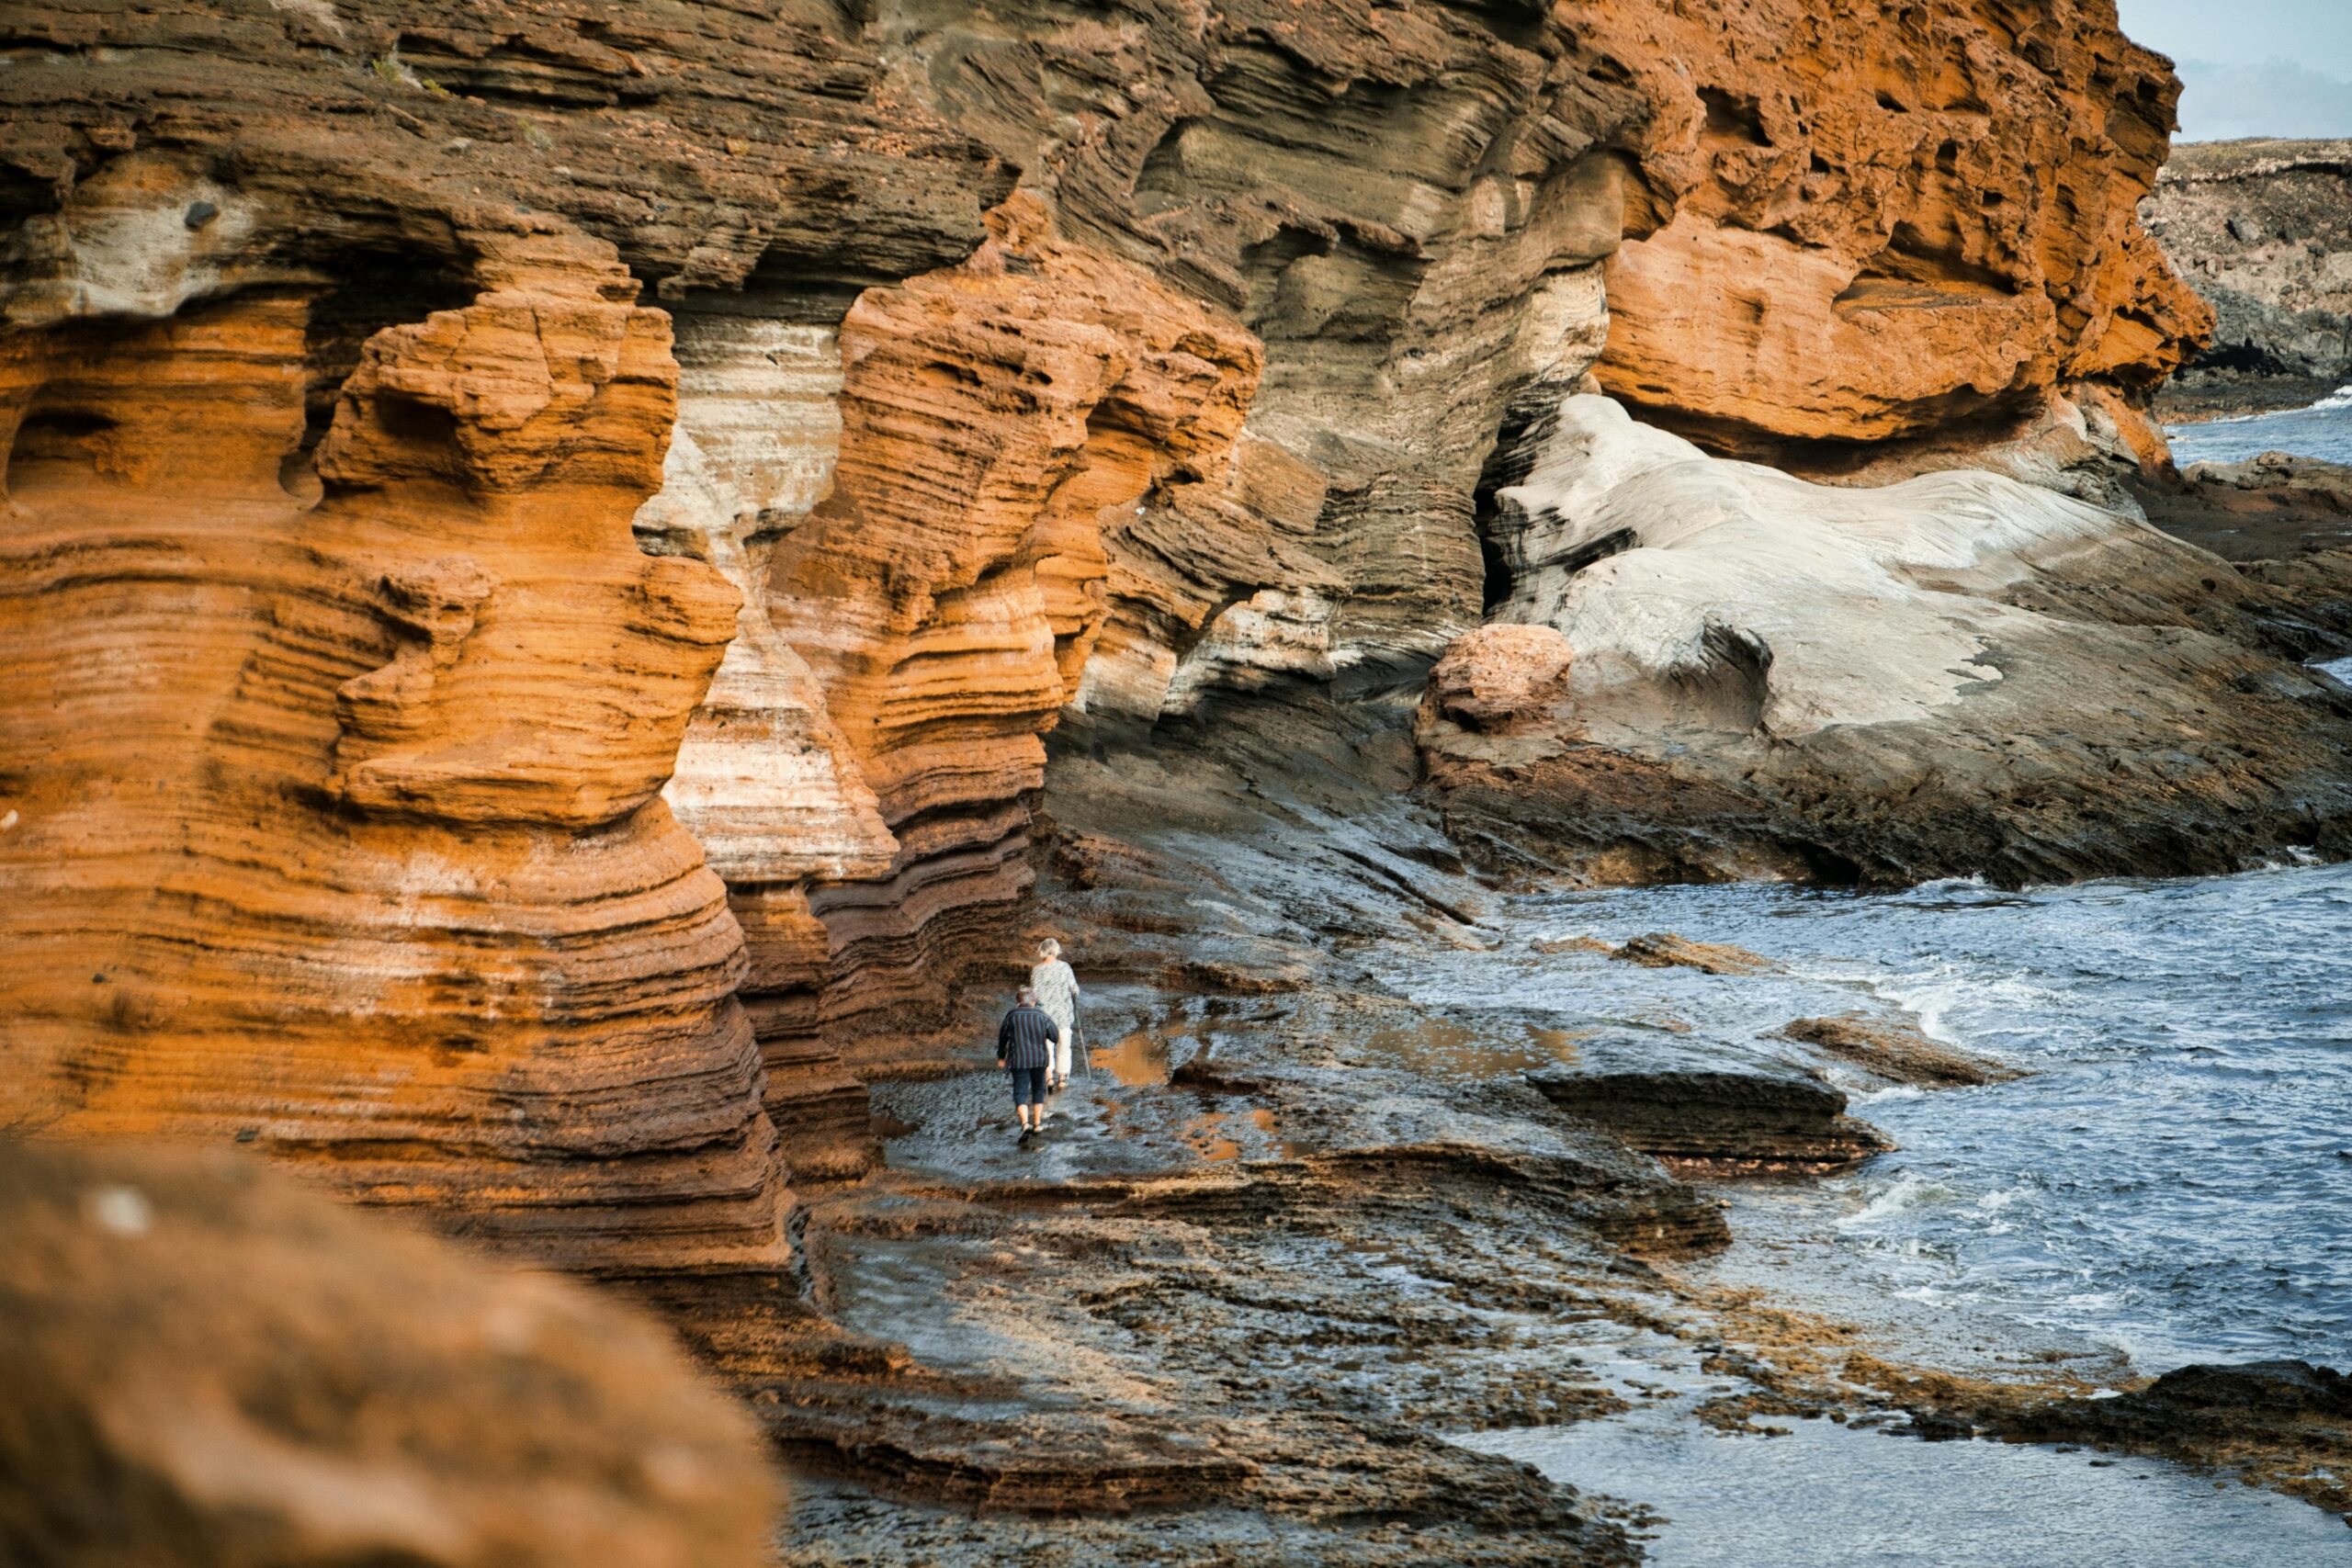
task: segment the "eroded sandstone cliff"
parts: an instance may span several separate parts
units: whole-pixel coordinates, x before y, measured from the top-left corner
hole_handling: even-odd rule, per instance
[[[2157,444],[2133,413],[2207,324],[2203,305],[2174,276],[2133,215],[2164,160],[2179,87],[2165,61],[2122,38],[2106,0],[1991,0],[1974,5],[1816,6],[1785,0],[1691,7],[1597,4],[1565,7],[1586,47],[1623,64],[1657,109],[1644,185],[1664,227],[1629,242],[1609,268],[1612,332],[1600,374],[1604,388],[1651,419],[1721,450],[1835,467],[1857,445],[1968,431],[1980,442],[2007,424],[2041,418],[2053,398],[2072,399],[2144,457]]]
[[[1864,621],[1797,614],[1816,556],[1855,579],[1942,570],[1872,534],[1882,500],[1790,503],[1814,553],[1715,559],[1699,585],[1753,601],[1755,625],[1668,658],[1618,634],[1653,606],[1644,585],[1696,558],[1668,503],[1599,486],[1625,525],[1510,507],[1596,385],[1711,444],[1828,470],[1947,466],[1996,438],[2012,471],[2092,491],[2111,462],[2161,457],[2136,411],[2204,324],[2132,220],[2163,152],[2174,85],[2099,4],[1806,6],[1659,0],[944,4],[928,0],[338,5],[327,0],[169,0],[136,12],[56,0],[0,17],[7,551],[0,609],[8,1122],[63,1135],[156,1131],[250,1142],[362,1197],[652,1292],[747,1376],[797,1365],[777,1321],[801,1312],[787,1184],[856,1176],[876,1158],[863,1078],[937,1066],[975,982],[1003,978],[1042,848],[1035,808],[1050,757],[1184,759],[1237,710],[1306,744],[1335,704],[1363,703],[1394,743],[1432,663],[1497,610],[1554,634],[1486,706],[1497,726],[1614,726],[1597,795],[1478,762],[1483,818],[1599,822],[1584,838],[1510,831],[1618,874],[1914,873],[1935,857],[1847,842],[1838,800],[1726,860],[1623,852],[1690,805],[1640,765],[1692,712],[1710,742],[1693,778],[1796,755],[1800,794],[1925,775],[1954,711],[2001,731],[2066,729],[2086,677],[2162,653],[2157,716],[2041,756],[2061,786],[2018,785],[2064,829],[2107,809],[2106,773],[2155,779],[2199,701],[2224,741],[2268,725],[2298,767],[2319,732],[2239,607],[2191,636],[2198,566],[2103,513],[1974,475],[1935,536],[1981,570],[1955,622],[1914,581],[1883,595],[1911,656],[1893,694],[1855,675]],[[2171,808],[2151,784],[2129,825],[2059,871],[2120,867]],[[1800,726],[1892,758],[1871,775],[1781,745]],[[2317,833],[2318,810],[2267,818],[2214,852]],[[2301,779],[2258,758],[2222,780],[2283,795]],[[1683,446],[1707,494],[1761,483]],[[1451,738],[1429,730],[1434,782],[1460,807]],[[2157,563],[2156,603],[2090,579]],[[2018,697],[1955,708],[2012,657]],[[1773,690],[1753,637],[1795,636]],[[1582,684],[1615,653],[1632,673],[1601,701]]]
[[[1509,400],[1579,375],[1600,344],[1600,278],[1647,104],[1569,65],[1563,34],[1523,8],[1144,9],[1110,29],[1076,6],[974,19],[960,7],[706,6],[346,9],[255,3],[135,14],[58,6],[11,14],[9,182],[11,614],[14,922],[11,1119],[71,1132],[200,1131],[313,1159],[347,1187],[588,1268],[779,1260],[785,1186],[770,1125],[785,1126],[806,1171],[849,1175],[870,1157],[861,1098],[835,1047],[903,1057],[941,1018],[957,942],[1022,896],[1044,733],[1066,707],[1139,729],[1216,692],[1291,676],[1407,679],[1479,614],[1473,491]]]
[[[983,149],[909,112],[885,113],[877,62],[838,36],[837,18],[704,7],[356,8],[195,5],[144,13],[60,6],[11,12],[7,363],[11,779],[10,1120],[62,1134],[177,1131],[257,1142],[376,1201],[428,1205],[461,1229],[573,1266],[615,1272],[779,1266],[789,1192],[763,1097],[819,1127],[865,1121],[820,1061],[764,1073],[745,1005],[778,964],[773,942],[751,954],[701,848],[660,796],[691,727],[694,756],[729,719],[831,738],[789,647],[746,637],[698,719],[715,668],[767,606],[744,572],[639,550],[629,522],[662,481],[679,401],[672,314],[639,302],[809,272],[835,321],[858,288],[962,259],[1011,177]],[[786,804],[784,858],[878,874],[891,852],[853,779],[832,799]],[[725,395],[708,332],[689,331],[688,403]],[[788,483],[792,467],[728,464],[733,487]],[[753,446],[779,447],[780,409],[751,420]],[[808,308],[761,325],[790,340]]]

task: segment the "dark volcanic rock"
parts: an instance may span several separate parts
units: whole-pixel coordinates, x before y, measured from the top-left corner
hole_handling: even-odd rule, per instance
[[[1585,1042],[1577,1063],[1532,1071],[1527,1079],[1558,1108],[1602,1126],[1636,1150],[1655,1156],[1678,1172],[1706,1177],[1817,1172],[1848,1166],[1895,1146],[1882,1133],[1846,1114],[1847,1096],[1810,1071],[1781,1063],[1734,1057],[1728,1051],[1681,1043],[1628,1039]]]
[[[2352,1515],[2352,1486],[2344,1478],[2352,1468],[2352,1377],[2295,1359],[2234,1365],[2198,1364],[2177,1369],[2142,1389],[2117,1397],[2050,1402],[1995,1418],[2003,1435],[2017,1440],[2082,1442],[2242,1470],[2248,1479],[2290,1492],[2340,1514]]]
[[[2233,572],[2214,581],[2249,622],[2256,638],[2283,657],[2302,660],[2337,658],[2352,652],[2352,467],[2278,452],[2266,452],[2244,462],[2194,464],[2177,485],[2143,484],[2134,488],[2150,521],[2167,533],[2229,560]]]
[[[2161,401],[2169,412],[2194,416],[2306,405],[2352,378],[2352,293],[2342,261],[2352,249],[2352,141],[2248,141],[2177,146],[2142,209],[2143,220],[2180,274],[2215,310],[2213,342],[2169,386]]]
[[[2300,1360],[2285,1359],[2236,1365],[2195,1364],[2169,1371],[2143,1389],[2111,1399],[2086,1399],[2042,1408],[2041,1417],[2070,1434],[2092,1440],[2141,1445],[2151,1439],[2201,1442],[2241,1434],[2251,1428],[2317,1422],[2352,1430],[2352,1380],[2332,1369]]]

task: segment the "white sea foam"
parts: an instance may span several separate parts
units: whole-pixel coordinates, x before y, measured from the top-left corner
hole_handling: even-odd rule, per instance
[[[1930,1203],[1948,1201],[1956,1195],[1951,1188],[1906,1170],[1860,1211],[1836,1223],[1841,1231],[1868,1230],[1912,1209]]]
[[[1992,976],[1946,960],[1922,974],[1877,981],[1873,987],[1881,996],[1916,1015],[1923,1033],[1940,1043],[1966,1049],[1971,1043],[1966,1032],[1951,1026],[1951,1015],[1962,1010],[1991,1010],[2004,1017],[2028,1016],[2062,998],[2058,992],[2027,979],[2024,970]]]

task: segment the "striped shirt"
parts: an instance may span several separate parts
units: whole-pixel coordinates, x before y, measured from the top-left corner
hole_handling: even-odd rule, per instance
[[[1034,1069],[1046,1067],[1049,1062],[1049,1044],[1061,1039],[1058,1027],[1047,1014],[1035,1006],[1021,1005],[1009,1011],[1001,1024],[997,1050],[1000,1064],[1010,1069]]]

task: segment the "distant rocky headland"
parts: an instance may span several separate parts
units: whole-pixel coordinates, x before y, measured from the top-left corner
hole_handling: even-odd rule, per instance
[[[2167,412],[2188,418],[2307,405],[2352,382],[2352,141],[2246,141],[2177,145],[2142,210],[2143,220],[2185,279],[2215,311],[2213,340],[2169,386],[2162,398]]]
[[[1088,1515],[1087,1562],[1150,1558],[1101,1522],[1145,1506],[1222,1511],[1197,1540],[1280,1539],[1298,1561],[1419,1562],[1435,1529],[1471,1561],[1621,1562],[1630,1548],[1568,1492],[1436,1440],[1430,1427],[1572,1408],[1589,1388],[1479,1383],[1470,1314],[1409,1325],[1464,1380],[1404,1419],[1328,1325],[1385,1313],[1370,1273],[1341,1301],[1317,1240],[1357,1227],[1415,1248],[1476,1213],[1510,1246],[1460,1266],[1468,1288],[1605,1315],[1607,1291],[1725,1238],[1715,1202],[1590,1114],[1701,1086],[1725,1142],[1675,1158],[1758,1169],[1872,1148],[1804,1067],[1724,1089],[1718,1065],[1447,1093],[1372,1061],[1384,1031],[1430,1029],[1349,957],[1373,943],[1483,943],[1482,888],[1766,878],[1847,886],[2232,871],[2279,853],[2352,854],[2352,696],[2305,661],[2352,649],[2341,567],[2224,558],[2150,525],[2144,495],[2173,492],[2157,400],[2182,365],[2322,378],[2345,320],[2343,164],[2167,156],[2179,84],[2099,0],[1063,2],[156,0],[139,8],[30,0],[0,19],[0,1128],[71,1142],[162,1137],[222,1146],[501,1255],[599,1280],[661,1315],[802,1469],[905,1504]],[[910,1175],[882,1150],[978,1121],[947,1089],[918,1122],[876,1117],[874,1086],[949,1082],[974,1066],[978,1014],[1055,931],[1135,1029],[1246,1022],[1248,1041],[1176,1086],[1287,1116],[1304,1153],[1244,1168],[1191,1123],[1134,1143],[1050,1190],[948,1151]],[[1057,1251],[1085,1281],[1089,1357],[952,1364],[925,1315]],[[914,1277],[900,1339],[843,1326],[860,1291]],[[1804,1122],[1797,1146],[1738,1122],[1759,1103]]]

